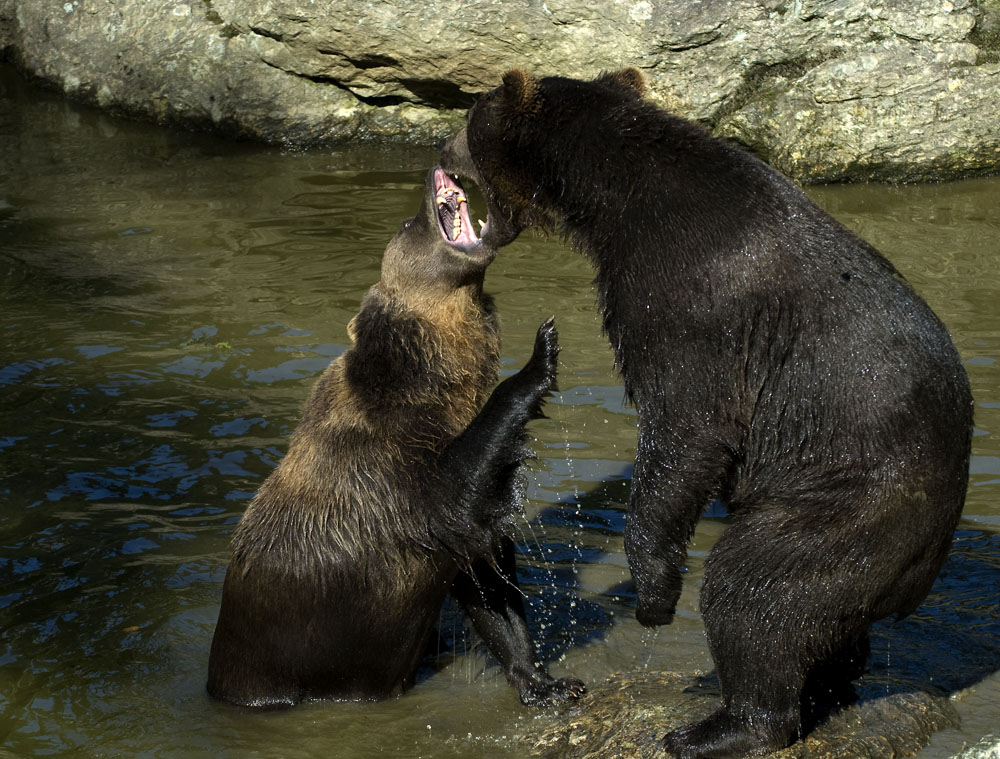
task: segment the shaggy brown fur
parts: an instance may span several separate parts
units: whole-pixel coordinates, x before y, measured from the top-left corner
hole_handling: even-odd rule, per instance
[[[519,505],[514,479],[526,452],[524,424],[537,415],[556,377],[557,336],[551,320],[540,327],[533,356],[524,369],[491,392],[499,369],[499,332],[491,300],[482,290],[484,272],[494,255],[469,232],[455,232],[469,221],[459,185],[438,170],[430,171],[419,215],[405,223],[386,249],[380,282],[370,289],[348,330],[354,344],[324,372],[314,387],[284,459],[264,483],[237,527],[209,664],[208,692],[222,700],[255,707],[287,706],[311,698],[372,700],[398,694],[411,685],[446,593],[455,594],[525,702],[550,702],[578,696],[584,688],[576,679],[554,680],[536,660],[516,582],[512,545],[506,535]]]

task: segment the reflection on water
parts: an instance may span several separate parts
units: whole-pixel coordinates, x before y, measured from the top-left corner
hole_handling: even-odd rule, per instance
[[[310,383],[345,346],[347,322],[377,274],[383,246],[416,205],[432,152],[395,147],[291,153],[117,122],[24,88],[5,71],[0,74],[0,623],[0,750],[23,756],[237,757],[514,756],[507,736],[532,717],[471,640],[459,614],[443,611],[441,651],[428,676],[406,697],[380,705],[310,704],[283,714],[254,715],[213,703],[203,693],[204,674],[232,527],[261,481],[280,458]],[[697,587],[704,558],[726,523],[720,513],[702,521],[692,546],[689,578],[675,625],[645,634],[635,622],[621,539],[635,442],[635,414],[627,407],[594,311],[588,263],[555,240],[527,238],[502,253],[486,277],[503,318],[505,367],[513,372],[529,355],[535,328],[550,312],[557,315],[562,341],[559,392],[538,424],[519,559],[536,635],[555,672],[597,681],[620,668],[704,669],[711,667],[697,610]],[[939,735],[923,756],[945,756],[989,730],[1000,706],[998,679],[980,680],[1000,668],[1000,369],[1000,275],[995,264],[1000,227],[1000,180],[915,187],[835,187],[810,190],[822,204],[885,251],[928,299],[952,330],[974,383],[977,429],[968,506],[951,559],[928,602],[907,620],[878,627],[869,687],[974,687],[958,704],[966,727]]]

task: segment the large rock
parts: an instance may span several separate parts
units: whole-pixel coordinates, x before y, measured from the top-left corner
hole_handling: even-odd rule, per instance
[[[345,0],[0,0],[0,48],[24,71],[87,103],[165,123],[215,128],[240,136],[300,146],[363,138],[435,142],[457,127],[465,108],[509,67],[584,77],[624,65],[638,65],[648,74],[652,97],[671,110],[699,120],[748,145],[785,172],[805,181],[852,179],[930,179],[993,172],[1000,166],[1000,74],[997,0],[638,0],[468,0],[458,3]]]

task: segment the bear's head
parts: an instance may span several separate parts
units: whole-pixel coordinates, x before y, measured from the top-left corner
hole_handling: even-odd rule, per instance
[[[504,74],[501,86],[481,97],[467,113],[467,126],[447,140],[441,153],[441,165],[448,173],[470,177],[484,192],[488,208],[487,223],[482,232],[482,241],[493,249],[512,242],[522,230],[531,227],[552,227],[556,220],[551,201],[571,183],[590,182],[589,172],[593,169],[593,154],[603,149],[600,133],[609,114],[624,113],[645,94],[645,79],[637,68],[627,68],[586,81],[555,77],[535,78],[516,68]]]
[[[456,289],[468,286],[481,287],[485,271],[495,256],[495,248],[485,245],[475,233],[468,210],[468,200],[460,182],[437,166],[428,172],[421,204],[415,216],[405,221],[384,252],[381,269],[381,284],[391,293],[418,293],[432,298],[436,295],[445,296]]]

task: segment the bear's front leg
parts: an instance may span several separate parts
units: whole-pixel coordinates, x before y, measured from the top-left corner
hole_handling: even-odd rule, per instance
[[[655,505],[636,495],[634,490],[630,501],[625,533],[625,550],[630,571],[636,589],[637,601],[635,614],[637,621],[644,626],[651,627],[672,623],[682,588],[682,567],[686,558],[686,550],[673,544],[667,532],[686,534],[683,525],[671,530],[665,529],[664,514],[656,514]]]
[[[642,625],[650,627],[672,623],[682,588],[682,572],[687,556],[687,544],[704,507],[713,493],[717,491],[727,460],[711,447],[699,448],[697,435],[684,436],[677,431],[685,427],[679,419],[669,424],[669,435],[658,432],[665,426],[662,422],[651,424],[647,419],[658,415],[640,408],[640,431],[625,531],[626,556],[637,594],[636,618]]]
[[[492,655],[498,659],[509,682],[518,692],[521,702],[527,705],[548,705],[578,698],[587,690],[583,682],[575,678],[553,678],[538,660],[536,650],[528,629],[522,595],[517,583],[513,542],[505,538],[491,563],[481,559],[474,564],[470,572],[461,572],[453,583],[452,594],[468,614],[477,632],[483,639]]]
[[[522,370],[498,384],[482,409],[468,426],[444,451],[440,463],[440,474],[455,497],[453,503],[445,504],[438,533],[452,549],[466,556],[488,556],[496,529],[512,519],[519,506],[516,490],[516,472],[531,452],[525,444],[527,421],[541,417],[545,398],[555,387],[559,346],[554,320],[550,318],[539,327],[532,356]]]

